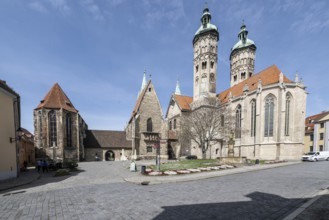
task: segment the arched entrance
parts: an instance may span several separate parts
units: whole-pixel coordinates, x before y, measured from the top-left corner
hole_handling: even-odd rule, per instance
[[[115,155],[113,151],[110,150],[106,152],[105,155],[105,160],[108,161],[114,161],[115,159]]]

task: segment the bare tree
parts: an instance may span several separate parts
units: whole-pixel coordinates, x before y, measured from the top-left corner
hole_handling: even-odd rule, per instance
[[[182,120],[181,139],[195,142],[202,151],[202,158],[205,159],[210,144],[215,144],[223,139],[223,137],[227,135],[225,131],[229,130],[224,121],[227,116],[229,115],[225,105],[221,105],[218,99],[214,97],[215,98],[205,98],[191,105],[192,110],[189,115]]]

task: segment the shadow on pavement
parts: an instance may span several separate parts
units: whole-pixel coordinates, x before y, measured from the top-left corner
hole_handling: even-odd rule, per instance
[[[250,201],[219,203],[197,204],[177,206],[171,206],[161,207],[165,210],[155,218],[155,220],[170,219],[282,219],[300,206],[309,200],[305,198],[297,199],[287,199],[276,195],[259,192],[254,192],[246,196],[252,200]]]

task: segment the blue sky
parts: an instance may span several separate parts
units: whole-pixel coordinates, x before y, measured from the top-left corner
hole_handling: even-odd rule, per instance
[[[193,96],[193,54],[192,41],[194,34],[200,25],[200,18],[206,1],[178,0],[83,0],[78,1],[60,0],[1,0],[0,5],[0,79],[5,80],[21,97],[21,106],[22,126],[33,132],[33,110],[39,103],[54,84],[58,82],[91,129],[123,130],[134,107],[141,84],[144,70],[150,75],[165,114],[169,99],[175,88],[176,80],[179,78],[182,94]],[[255,66],[256,73],[274,64],[289,78],[293,80],[297,71],[307,87],[309,93],[307,101],[307,115],[315,114],[325,110],[329,110],[328,89],[329,72],[328,71],[329,1],[323,0],[219,0],[207,0],[212,17],[212,23],[218,27],[220,33],[217,78],[217,93],[229,88],[229,56],[231,48],[237,41],[237,37],[243,18],[249,32],[249,38],[255,41],[257,48]]]

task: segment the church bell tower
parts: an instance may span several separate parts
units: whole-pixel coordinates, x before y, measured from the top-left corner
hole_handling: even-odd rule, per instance
[[[193,101],[196,101],[204,97],[216,97],[216,87],[217,57],[219,34],[217,27],[211,23],[211,15],[207,6],[206,6],[204,10],[201,19],[201,25],[195,34],[193,39],[194,57],[194,80]]]

